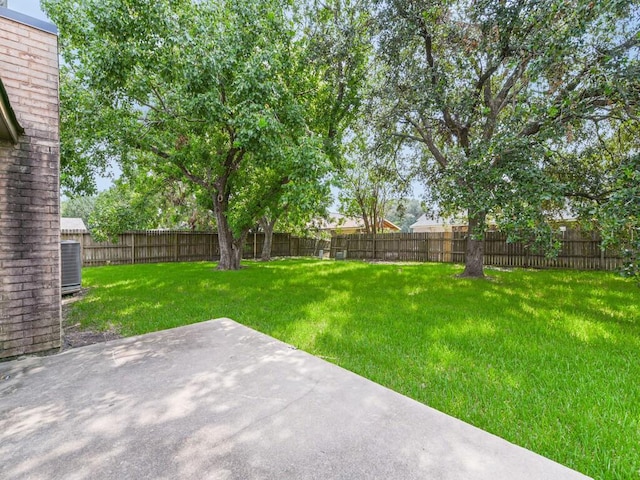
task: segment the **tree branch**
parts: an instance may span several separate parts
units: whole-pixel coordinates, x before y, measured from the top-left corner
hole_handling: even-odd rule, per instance
[[[206,189],[210,189],[211,185],[203,179],[192,174],[185,166],[181,164],[177,164],[178,168],[182,171],[185,176],[194,183]]]
[[[423,38],[425,46],[425,55],[427,63],[431,71],[431,84],[435,87],[437,83],[437,78],[435,70],[435,61],[433,55],[433,40],[431,35],[428,30],[425,22],[423,18],[419,16],[418,21],[419,35]]]
[[[531,56],[527,56],[519,63],[505,82],[502,88],[495,98],[494,102],[497,114],[502,111],[508,102],[509,94],[512,90],[518,80],[522,78],[531,59]]]
[[[426,143],[424,139],[421,137],[416,136],[408,134],[399,133],[395,132],[397,133],[392,133],[393,136],[400,138],[414,141],[422,143]]]
[[[406,121],[413,126],[413,127],[419,134],[422,139],[422,142],[426,144],[427,147],[436,160],[441,166],[441,167],[446,168],[448,162],[446,158],[438,148],[436,145],[431,132],[428,128],[424,128],[417,123],[413,121],[410,117],[405,117]]]
[[[565,87],[555,94],[554,101],[551,103],[558,108],[558,113],[554,118],[546,120],[556,121],[561,118],[561,123],[566,123],[572,119],[579,117],[575,114],[567,115],[563,115],[560,107],[562,102],[568,95],[576,90],[594,64],[598,64],[607,56],[613,57],[619,55],[640,44],[640,37],[634,36],[622,43],[610,49],[599,51],[595,59],[584,66]],[[607,106],[609,103],[608,99],[604,97],[601,89],[592,89],[583,91],[577,100],[580,101],[590,101],[592,107]],[[522,137],[534,135],[540,131],[546,119],[540,118],[531,122],[524,126],[518,135]]]
[[[609,196],[615,192],[615,190],[604,191],[599,193],[600,194],[595,194],[587,192],[579,191],[572,191],[566,192],[563,194],[567,197],[573,197],[586,199],[600,203],[607,201]]]
[[[207,189],[210,188],[210,184],[203,179],[191,173],[184,165],[174,162],[174,163],[183,173],[186,177],[194,183]],[[149,148],[150,151],[157,156],[165,160],[172,160],[173,157],[169,154],[155,146],[151,145]],[[139,149],[143,150],[142,146],[138,146]]]
[[[517,82],[524,74],[526,67],[530,60],[530,57],[526,57],[518,64],[507,78],[500,91],[495,98],[491,98],[491,91],[489,82],[485,85],[484,98],[485,106],[489,108],[490,112],[487,116],[484,126],[483,133],[483,137],[484,141],[488,141],[493,136],[498,116],[508,103],[510,99],[510,94]]]

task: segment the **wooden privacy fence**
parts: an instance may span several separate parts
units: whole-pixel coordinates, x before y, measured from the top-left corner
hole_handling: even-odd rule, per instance
[[[361,234],[335,236],[330,241],[299,237],[278,232],[273,236],[272,255],[277,257],[316,256],[320,250],[330,253],[331,259],[346,251],[346,258],[367,260],[465,263],[466,232],[431,232],[427,233],[394,233],[371,235]],[[112,264],[121,264],[219,260],[218,234],[209,232],[175,231],[138,231],[121,234],[116,243],[94,241],[88,232],[68,230],[61,233],[62,240],[75,240],[80,242],[83,266],[94,266]],[[485,240],[485,265],[508,267],[565,268],[588,270],[617,270],[623,265],[618,252],[604,251],[600,248],[601,242],[597,234],[586,234],[574,229],[559,233],[561,249],[557,258],[548,258],[541,254],[532,252],[523,243],[507,243],[505,234],[498,232],[487,232]],[[258,258],[261,254],[265,234],[257,233],[248,236],[243,249],[243,258]]]
[[[66,230],[61,232],[61,240],[74,240],[80,243],[83,266],[93,266],[115,264],[203,261],[218,260],[220,256],[217,233],[184,231],[141,231],[127,232],[119,235],[117,242],[95,242],[89,233],[82,231]],[[329,250],[329,241],[298,237],[288,234],[274,233],[272,247],[272,256],[310,256],[317,255],[320,249]],[[265,234],[257,233],[248,236],[243,249],[243,258],[260,258]]]
[[[330,256],[335,259],[337,252],[340,257],[346,250],[346,258],[385,261],[403,261],[465,263],[466,232],[430,232],[428,233],[397,233],[370,235],[366,234],[357,234],[336,236],[331,239]],[[523,243],[508,243],[505,233],[497,232],[487,232],[485,239],[484,265],[509,267],[562,268],[589,270],[614,270],[622,267],[622,260],[618,252],[602,251],[600,238],[595,234],[589,234],[576,230],[568,230],[557,234],[562,246],[557,258],[548,258],[543,254],[533,252]]]

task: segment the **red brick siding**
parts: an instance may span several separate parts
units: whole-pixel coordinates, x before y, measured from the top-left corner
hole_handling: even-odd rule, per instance
[[[0,359],[60,348],[60,256],[59,211],[59,143],[58,62],[57,35],[8,19],[0,18],[0,75],[18,121],[25,131],[17,145],[0,141]]]

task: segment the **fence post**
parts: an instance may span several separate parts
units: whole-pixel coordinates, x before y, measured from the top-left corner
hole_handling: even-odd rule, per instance
[[[175,248],[174,249],[174,259],[176,263],[178,260],[179,253],[178,238],[178,233],[179,232],[175,231],[173,236]]]
[[[430,245],[429,244],[429,240],[428,233],[425,233],[425,241],[424,239],[425,245],[425,257],[424,261],[428,262],[429,260],[429,249]]]
[[[135,264],[135,234],[132,232],[130,232],[131,240],[131,263],[134,264]]]
[[[372,256],[372,260],[375,260],[376,258],[376,243],[377,235],[374,234],[373,237],[373,241],[372,250],[373,248]]]
[[[91,235],[87,232],[86,232],[81,235],[81,252],[82,266],[85,266],[86,261],[85,256],[85,251],[86,253],[85,246],[85,237]]]
[[[453,259],[453,232],[445,231],[443,238],[443,259],[445,263],[452,263]]]

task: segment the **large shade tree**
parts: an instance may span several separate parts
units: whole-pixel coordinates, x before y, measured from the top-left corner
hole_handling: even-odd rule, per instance
[[[488,216],[508,230],[512,239],[534,238],[538,240],[551,238],[547,214],[563,207],[568,192],[549,170],[562,160],[562,152],[584,148],[573,143],[577,137],[589,143],[587,136],[577,135],[590,120],[616,115],[635,118],[639,93],[637,78],[639,31],[638,3],[634,0],[591,1],[587,0],[431,0],[387,0],[378,2],[378,17],[380,21],[379,58],[388,68],[381,92],[390,104],[385,125],[399,137],[420,146],[426,152],[422,168],[429,182],[428,189],[448,213],[467,212],[470,231],[468,238],[464,276],[483,276],[483,238]]]
[[[148,172],[138,171],[134,174],[130,173],[117,179],[110,188],[93,197],[85,197],[93,200],[91,210],[85,219],[93,238],[99,241],[111,240],[116,242],[119,235],[129,230],[170,229],[211,231],[216,227],[209,196],[203,195],[201,190],[187,182],[165,177],[161,177]],[[71,207],[82,201],[83,197],[76,197],[68,202]]]
[[[427,208],[419,199],[410,198],[391,201],[388,206],[385,216],[387,219],[400,227],[402,232],[407,233],[411,231],[411,225],[415,223],[425,212]]]
[[[273,198],[273,202],[267,208],[264,215],[259,219],[258,224],[265,237],[261,254],[261,261],[270,261],[273,242],[273,234],[275,230],[303,235],[307,235],[309,223],[320,215],[326,215],[331,201],[330,183],[326,182],[316,184],[304,182],[292,182],[285,185],[280,193]]]
[[[366,233],[372,234],[383,233],[384,216],[392,201],[398,201],[410,192],[409,170],[406,165],[406,159],[400,144],[392,138],[380,135],[371,124],[366,124],[368,117],[358,122],[349,131],[349,135],[345,142],[344,154],[345,162],[340,172],[336,177],[336,183],[340,188],[339,198],[340,212],[348,217],[362,219]]]
[[[231,1],[151,0],[44,0],[43,5],[60,30],[64,77],[82,97],[70,95],[84,108],[76,113],[90,120],[93,130],[82,129],[82,121],[72,123],[74,130],[66,136],[75,155],[97,150],[122,163],[124,174],[140,163],[167,176],[188,181],[210,197],[219,234],[221,269],[239,269],[244,237],[288,182],[319,182],[329,163],[331,150],[357,98],[358,67],[340,62],[318,62],[322,57],[318,42],[311,42],[303,29],[294,22],[298,17],[287,0],[237,0]],[[315,9],[311,3],[307,12],[316,13],[319,22],[331,23],[336,16],[323,14],[325,8],[344,3],[336,1]],[[325,60],[334,60],[331,49],[325,53]],[[71,100],[61,108],[74,107]]]
[[[146,230],[160,227],[160,217],[157,203],[154,202],[152,197],[138,192],[120,179],[113,186],[97,195],[94,206],[86,224],[93,239],[100,242],[105,241],[117,242],[120,233],[133,230]]]
[[[86,227],[88,220],[95,207],[97,196],[78,196],[70,199],[63,200],[61,203],[61,216],[71,218],[81,218]]]
[[[587,148],[565,155],[562,162],[557,165],[555,173],[560,181],[566,186],[570,201],[567,206],[581,221],[583,228],[597,230],[603,241],[603,248],[621,251],[623,256],[623,274],[640,279],[640,121],[620,121],[613,119],[594,119],[592,126],[583,133],[596,141],[590,142]]]
[[[316,173],[324,180],[316,183],[295,181],[286,184],[274,190],[277,194],[268,196],[262,204],[268,208],[258,222],[265,236],[261,258],[268,261],[271,257],[272,236],[277,224],[286,231],[303,233],[312,219],[325,215],[331,199],[329,184],[331,173],[344,168],[343,136],[348,127],[360,116],[362,99],[366,96],[365,86],[372,49],[370,38],[372,22],[368,0],[307,0],[297,3],[294,9],[298,33],[302,35],[305,47],[304,61],[299,64],[304,70],[302,76],[310,80],[306,87],[305,96],[313,95],[313,100],[307,103],[307,122],[313,130],[321,133],[323,140],[323,149],[331,163],[316,167],[326,167],[324,174]]]
[[[60,102],[65,107],[60,110],[61,136],[61,162],[60,177],[61,191],[70,197],[87,196],[94,196],[98,191],[95,177],[108,175],[109,160],[111,154],[107,143],[97,144],[94,139],[103,136],[106,132],[99,132],[100,128],[106,123],[102,117],[88,114],[99,108],[93,95],[70,75],[68,70],[63,67],[60,73]],[[79,131],[93,132],[95,136],[77,135]]]

